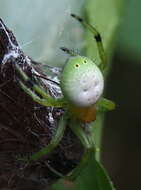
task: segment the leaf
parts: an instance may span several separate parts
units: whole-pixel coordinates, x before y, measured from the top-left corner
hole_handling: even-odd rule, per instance
[[[86,10],[86,14],[88,22],[95,26],[100,33],[102,37],[103,42],[106,54],[108,57],[109,59],[113,52],[113,49],[114,51],[113,45],[115,42],[115,33],[118,25],[119,25],[121,17],[121,14],[123,2],[125,0],[106,0],[108,1],[102,0],[89,0],[87,1]],[[89,56],[93,58],[95,60],[100,62],[96,44],[92,38],[92,37],[89,33],[86,33],[87,45],[86,49],[87,53],[87,56]]]
[[[96,28],[100,33],[102,37],[104,47],[106,56],[107,56],[108,63],[107,76],[109,72],[111,65],[112,62],[110,61],[113,54],[116,40],[116,32],[120,23],[121,17],[122,16],[123,4],[124,0],[96,0],[88,0],[87,3],[86,7],[86,11],[87,21],[91,24],[96,27]],[[104,115],[102,114],[98,114],[97,117],[96,122],[94,122],[94,137],[96,144],[96,149],[100,151],[97,151],[96,156],[97,160],[100,160],[100,156],[101,150],[100,152],[103,122]],[[92,36],[88,30],[85,35],[86,39],[86,55],[91,58],[96,62],[99,64],[100,60],[98,53],[97,46],[94,40],[92,40]]]
[[[130,57],[135,57],[135,58],[139,56],[140,58],[141,52],[141,36],[140,34],[141,30],[141,26],[138,21],[138,17],[139,19],[141,15],[140,14],[141,1],[136,1],[128,0],[126,4],[126,7],[123,20],[122,22],[122,26],[120,28],[120,34],[118,44],[119,42],[119,47],[122,52],[124,51],[127,55],[127,58],[130,53]],[[134,61],[134,64],[140,64],[141,62],[139,61]]]
[[[96,28],[100,33],[101,34],[105,50],[106,53],[109,61],[112,55],[114,50],[115,40],[115,35],[118,24],[119,26],[121,16],[122,4],[123,0],[88,0],[84,2],[86,3],[85,10],[85,14],[88,22],[96,27]],[[113,190],[114,188],[109,177],[108,177],[107,173],[101,164],[97,161],[95,161],[100,159],[100,151],[96,153],[96,158],[97,159],[92,158],[89,162],[89,164],[84,170],[78,178],[73,184],[62,180],[58,182],[59,183],[53,186],[53,190],[64,190],[68,189],[73,190]],[[87,56],[98,62],[100,61],[98,53],[96,44],[91,33],[85,28],[84,27],[85,35],[85,39],[83,40],[85,43],[85,52],[86,56]],[[94,139],[96,143],[96,148],[98,149],[100,148],[103,120],[103,115],[99,114],[98,113],[97,118],[97,119],[94,123]],[[108,67],[111,66],[109,62]]]
[[[68,182],[61,180],[60,179],[59,183],[53,186],[52,190],[87,190],[93,190],[91,189],[98,190],[114,190],[113,184],[112,183],[105,170],[98,161],[95,160],[93,156],[92,156],[88,166],[85,168],[81,175],[77,179],[74,183]]]

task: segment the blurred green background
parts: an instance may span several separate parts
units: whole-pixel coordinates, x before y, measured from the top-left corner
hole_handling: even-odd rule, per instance
[[[140,99],[141,95],[141,89],[140,85],[141,81],[141,24],[140,20],[141,18],[141,0],[126,0],[125,5],[122,17],[122,23],[119,28],[117,42],[113,59],[113,64],[112,69],[108,78],[107,85],[107,97],[112,97],[117,104],[117,108],[114,112],[106,114],[105,123],[103,145],[103,156],[102,156],[104,164],[110,173],[116,186],[120,190],[126,190],[141,189],[141,172],[140,174],[141,166],[140,162],[141,156],[141,116],[140,111],[141,103]]]
[[[114,100],[118,106],[114,112],[107,113],[105,118],[102,145],[102,161],[107,169],[115,185],[118,190],[126,190],[141,189],[141,173],[140,175],[141,167],[140,163],[141,155],[141,117],[140,111],[141,103],[140,99],[141,95],[141,90],[140,86],[141,80],[141,22],[140,23],[141,15],[141,0],[125,0],[122,11],[119,9],[119,18],[117,22],[121,24],[116,28],[116,34],[112,40],[113,42],[112,47],[107,54],[113,54],[112,61],[112,66],[107,80],[105,96],[110,99]],[[72,48],[79,51],[85,49],[88,51],[86,43],[84,39],[84,29],[76,22],[75,22],[70,18],[69,13],[73,12],[82,15],[82,11],[89,10],[88,7],[92,1],[78,0],[80,1],[70,0],[63,0],[57,1],[42,0],[38,1],[26,0],[22,1],[16,0],[11,1],[7,0],[0,0],[0,16],[4,21],[14,32],[21,46],[26,53],[37,61],[58,66],[63,64],[67,57],[58,47],[64,46]],[[111,6],[107,12],[106,2],[97,8],[99,14],[98,18],[95,18],[97,27],[103,27],[107,31],[108,26],[111,26],[111,20],[117,24],[115,18],[114,11]],[[103,29],[104,43],[109,38],[110,32],[104,32]],[[99,15],[109,16],[109,20],[103,21],[103,17]],[[99,26],[98,23],[102,20],[103,25]],[[114,17],[110,19],[110,13],[114,15]],[[91,7],[91,10],[95,10],[96,7]],[[118,10],[118,0],[117,0],[116,5]],[[99,0],[100,3],[105,1]],[[92,2],[94,6],[95,1]]]

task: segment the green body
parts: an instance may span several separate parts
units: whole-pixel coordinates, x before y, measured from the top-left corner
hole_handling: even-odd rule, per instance
[[[71,57],[65,65],[63,71],[61,75],[61,88],[64,96],[67,101],[71,104],[81,107],[89,107],[95,104],[100,97],[103,91],[104,83],[103,76],[100,70],[95,63],[88,58],[87,57],[79,56],[73,56],[75,57]]]

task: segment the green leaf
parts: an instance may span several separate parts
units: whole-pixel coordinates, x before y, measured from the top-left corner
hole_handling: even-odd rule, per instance
[[[141,24],[139,24],[138,19],[139,18],[141,17],[140,10],[141,5],[141,1],[138,1],[128,0],[126,4],[126,7],[123,20],[122,22],[122,26],[120,28],[120,35],[118,39],[119,39],[119,47],[122,53],[123,51],[127,54],[127,58],[130,53],[130,57],[134,57],[132,56],[139,57],[140,59],[141,51],[141,34],[140,36],[141,30]],[[135,61],[134,64],[140,64],[141,62],[139,61]]]
[[[98,190],[114,190],[113,184],[112,183],[105,170],[98,161],[95,160],[93,154],[89,162],[89,164],[84,170],[80,176],[77,179],[74,183],[68,182],[66,182],[62,180],[59,181],[58,184],[54,185],[52,189],[53,190],[69,190],[93,190],[91,189]]]
[[[86,17],[88,22],[96,27],[96,28],[100,33],[102,37],[104,47],[106,56],[107,56],[108,63],[107,76],[109,72],[111,65],[112,62],[110,61],[113,54],[116,41],[116,32],[120,23],[121,17],[122,17],[123,5],[124,0],[96,0],[87,0],[86,11]],[[103,114],[98,114],[97,117],[96,121],[94,123],[94,137],[96,145],[97,152],[96,155],[97,160],[100,160],[101,148],[101,140],[103,128]],[[85,36],[86,40],[86,55],[91,58],[97,63],[99,63],[100,59],[98,53],[97,46],[90,33],[91,32],[87,31]]]
[[[112,54],[114,49],[115,37],[115,33],[120,22],[121,16],[122,7],[123,3],[124,0],[99,0],[89,0],[87,1],[86,10],[86,14],[88,22],[95,26],[96,28],[100,33],[102,37],[103,42],[106,54],[108,58],[109,59]],[[87,56],[93,57],[92,58],[96,61],[100,61],[99,58],[99,57],[96,44],[92,39],[92,35],[88,32],[86,34],[87,43],[86,50]]]
[[[120,22],[121,16],[122,6],[123,0],[88,0],[84,2],[86,3],[85,10],[85,14],[88,22],[96,27],[96,28],[100,33],[102,37],[103,42],[105,51],[108,59],[108,67],[110,67],[110,63],[109,61],[114,51],[116,31]],[[107,173],[103,167],[97,160],[100,160],[100,151],[97,151],[96,155],[96,159],[92,158],[89,162],[89,164],[84,170],[78,178],[73,184],[66,182],[62,180],[57,184],[53,187],[53,190],[64,190],[68,189],[73,190],[113,190],[114,188],[109,177],[108,177]],[[100,61],[96,44],[91,33],[85,28],[84,27],[85,35],[85,52],[86,56],[90,57],[98,63]],[[100,149],[102,132],[103,120],[103,115],[98,113],[97,118],[97,119],[94,123],[94,139],[96,143],[96,149]]]

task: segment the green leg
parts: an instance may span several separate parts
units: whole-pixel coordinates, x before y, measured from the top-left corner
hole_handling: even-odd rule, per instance
[[[107,62],[105,53],[103,45],[101,36],[99,32],[98,32],[96,28],[89,24],[80,17],[74,14],[71,14],[71,16],[80,22],[92,32],[94,36],[94,38],[96,41],[99,53],[99,54],[101,61],[100,66],[99,66],[102,71],[105,69],[106,65]]]
[[[86,126],[87,127],[86,131],[83,129],[80,123],[74,121],[74,122],[71,123],[70,126],[71,129],[77,137],[78,137],[85,148],[85,151],[80,162],[76,168],[65,178],[72,181],[74,180],[80,175],[83,170],[87,165],[91,157],[93,157],[94,159],[95,153],[95,147],[93,137],[92,129],[90,125]]]
[[[88,164],[91,157],[92,155],[94,159],[94,154],[93,150],[90,149],[89,151],[89,149],[85,151],[79,164],[78,165],[69,175],[64,178],[71,181],[72,181],[76,180],[79,175],[80,177],[80,175],[84,169]]]
[[[66,53],[72,56],[77,56],[78,55],[74,50],[66,48],[67,47],[61,47],[60,49]]]
[[[29,161],[35,161],[48,154],[52,152],[57,146],[62,138],[63,137],[66,125],[66,119],[63,115],[60,119],[57,130],[56,129],[56,133],[49,144],[47,146],[43,148],[38,152],[32,155],[29,159]]]
[[[42,105],[46,106],[63,107],[65,103],[64,99],[63,98],[57,99],[55,99],[48,95],[47,92],[43,91],[45,90],[43,89],[32,81],[30,79],[22,70],[19,65],[15,64],[16,68],[16,69],[20,75],[23,81],[30,84],[31,87],[34,91],[29,88],[19,79],[19,83],[22,88],[33,100]],[[42,98],[41,98],[37,95],[38,93]],[[37,93],[37,94],[36,94],[33,92],[35,91]]]
[[[96,107],[97,111],[110,111],[114,110],[116,106],[114,102],[110,100],[104,98],[100,98],[96,104]]]

